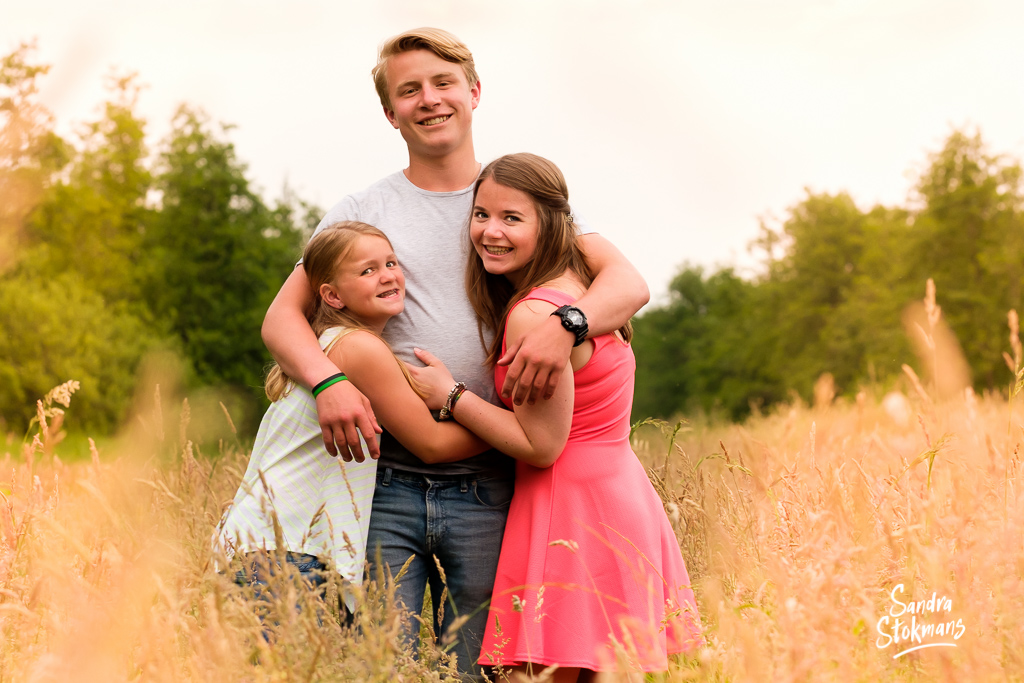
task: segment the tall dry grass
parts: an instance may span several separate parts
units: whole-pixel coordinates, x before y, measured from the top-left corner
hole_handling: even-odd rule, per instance
[[[234,584],[234,568],[210,549],[213,530],[241,480],[247,455],[237,444],[222,442],[216,456],[202,455],[188,438],[189,409],[186,401],[176,439],[165,428],[158,392],[154,413],[138,416],[114,453],[94,452],[90,463],[64,464],[60,457],[59,417],[41,404],[38,431],[20,451],[6,453],[0,465],[0,634],[0,681],[403,681],[438,680],[450,676],[453,663],[442,652],[422,651],[418,660],[402,644],[402,620],[393,605],[393,585],[380,576],[363,586],[363,604],[353,628],[339,626],[337,580],[329,583],[326,604],[313,605],[291,575],[271,579],[272,600],[256,604],[251,588]],[[267,640],[256,611],[266,611]]]
[[[677,528],[693,579],[711,644],[700,656],[703,677],[726,680],[947,681],[1019,680],[1024,673],[1024,506],[1019,495],[1022,430],[1019,425],[1007,435],[1008,403],[991,397],[978,401],[971,398],[938,406],[914,403],[914,418],[901,425],[877,403],[866,398],[853,405],[794,406],[742,426],[694,428],[677,439],[666,458],[665,441],[648,434],[643,449]],[[926,624],[961,620],[965,628],[960,638],[927,638],[923,642],[955,642],[956,648],[934,647],[893,658],[902,650],[920,643],[889,643],[877,630],[880,618],[899,610],[890,594],[901,583],[901,602],[945,596],[952,602],[951,612],[919,616]]]
[[[633,439],[673,522],[694,583],[709,645],[656,680],[761,681],[955,681],[1020,680],[1024,675],[1024,504],[1021,499],[1021,409],[996,396],[976,397],[969,390],[942,401],[931,377],[916,379],[910,398],[860,395],[855,402],[836,401],[829,377],[818,383],[816,405],[793,404],[742,425],[640,425]],[[448,679],[454,668],[442,652],[425,649],[418,660],[401,644],[401,617],[391,606],[388,582],[369,582],[355,631],[339,626],[332,587],[326,605],[306,605],[299,614],[291,607],[304,599],[292,580],[280,579],[267,623],[278,623],[269,644],[262,636],[251,593],[217,570],[209,539],[244,470],[246,452],[235,439],[224,440],[215,453],[201,453],[189,437],[189,410],[171,416],[158,399],[132,420],[132,428],[106,453],[94,452],[91,462],[64,464],[61,459],[59,401],[71,395],[67,387],[42,403],[32,439],[9,449],[0,466],[0,681],[234,680],[251,681],[403,681]],[[937,596],[949,611],[915,614],[918,623],[961,623],[954,633],[921,641],[952,643],[895,656],[918,642],[886,643],[877,626],[895,607],[893,589],[904,603]],[[1019,341],[1007,363],[1020,371]]]
[[[675,525],[692,573],[710,646],[700,654],[698,678],[715,680],[830,681],[975,681],[1024,679],[1024,510],[1020,469],[1024,425],[1014,404],[1024,383],[1017,314],[1008,315],[1011,353],[1004,356],[1014,377],[1005,400],[993,394],[979,400],[971,389],[956,339],[942,320],[930,279],[923,305],[907,312],[908,333],[917,338],[926,374],[923,380],[905,365],[909,397],[895,392],[879,400],[862,390],[854,402],[835,401],[831,377],[825,375],[815,388],[815,406],[791,405],[742,425],[675,427],[666,436],[647,426],[637,444]],[[952,633],[892,639],[895,619],[925,626],[952,625]],[[916,614],[902,605],[935,597],[932,603],[915,603]],[[928,647],[901,654],[905,650],[939,642],[953,645]]]

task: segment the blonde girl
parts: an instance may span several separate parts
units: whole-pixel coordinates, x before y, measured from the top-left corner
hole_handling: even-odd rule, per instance
[[[404,311],[405,279],[389,240],[380,230],[358,221],[339,222],[318,233],[306,246],[302,265],[313,289],[314,303],[308,318],[328,358],[345,371],[308,390],[291,382],[275,364],[268,376],[265,390],[272,403],[261,423],[244,478],[217,531],[215,542],[231,555],[244,556],[244,581],[265,585],[267,573],[275,567],[269,551],[277,551],[318,589],[329,566],[349,581],[361,581],[377,461],[364,456],[348,463],[333,457],[326,451],[317,417],[315,394],[335,382],[350,381],[368,398],[383,428],[426,462],[454,461],[484,451],[486,445],[457,424],[436,422],[414,387],[408,372],[379,335],[390,318]]]

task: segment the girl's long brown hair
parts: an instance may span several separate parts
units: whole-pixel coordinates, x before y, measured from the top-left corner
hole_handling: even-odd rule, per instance
[[[584,257],[578,241],[579,231],[572,221],[566,182],[559,168],[552,162],[542,157],[527,153],[504,155],[487,165],[480,174],[474,189],[474,202],[481,183],[489,178],[500,185],[521,191],[531,197],[538,215],[538,239],[533,258],[529,263],[520,285],[516,287],[502,275],[488,274],[474,246],[470,243],[466,273],[466,291],[481,324],[481,339],[484,326],[496,334],[488,350],[487,363],[493,365],[500,356],[507,317],[512,307],[532,289],[563,274],[567,268],[575,273],[587,288],[593,282],[593,275]],[[632,336],[632,327],[628,324],[619,330],[628,343]]]
[[[327,304],[322,298],[319,291],[322,284],[331,283],[359,237],[366,236],[380,237],[391,244],[386,235],[376,227],[357,221],[342,221],[328,226],[317,234],[307,243],[303,255],[303,266],[312,289],[314,301],[306,316],[316,337],[334,326],[367,331],[377,335],[345,308],[337,309]],[[271,402],[276,401],[288,395],[293,385],[292,380],[286,376],[278,364],[274,363],[269,369],[265,384],[266,395]],[[396,361],[412,387],[422,397],[423,393],[418,383],[413,380],[404,364],[396,356]]]

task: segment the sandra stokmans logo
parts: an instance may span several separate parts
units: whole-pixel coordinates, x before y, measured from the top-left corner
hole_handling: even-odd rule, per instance
[[[894,659],[916,650],[933,647],[957,647],[956,641],[964,635],[966,628],[961,618],[952,619],[953,602],[947,597],[933,593],[929,599],[908,602],[903,600],[904,584],[897,584],[890,593],[891,605],[887,613],[880,618],[876,626],[879,636],[875,643],[877,648],[884,649],[894,646],[898,651],[893,655]]]

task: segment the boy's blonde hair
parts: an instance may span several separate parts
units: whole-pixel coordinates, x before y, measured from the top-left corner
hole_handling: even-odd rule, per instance
[[[325,331],[333,327],[342,327],[373,332],[366,325],[351,314],[347,308],[337,309],[326,303],[320,295],[320,285],[332,282],[339,267],[348,256],[359,237],[368,236],[381,238],[391,245],[386,235],[376,227],[357,221],[342,221],[328,226],[318,233],[307,243],[303,255],[303,266],[314,295],[314,301],[307,318],[314,333],[318,337]],[[291,392],[292,382],[275,362],[268,372],[265,384],[267,398],[273,402],[285,397]],[[413,380],[404,364],[396,356],[396,361],[412,387],[420,397],[424,395],[420,384]]]
[[[449,32],[436,28],[424,27],[407,31],[386,40],[379,48],[377,65],[371,71],[376,89],[382,104],[388,111],[392,110],[387,80],[387,63],[392,56],[417,49],[426,49],[446,61],[461,65],[471,88],[479,81],[472,54],[466,45]]]

